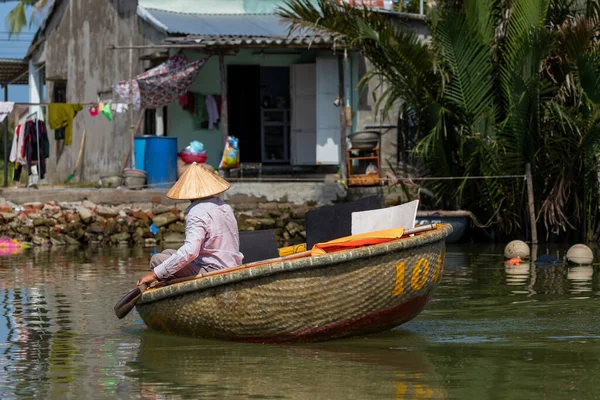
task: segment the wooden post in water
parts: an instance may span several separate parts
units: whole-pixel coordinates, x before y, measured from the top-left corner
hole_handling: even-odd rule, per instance
[[[346,121],[345,98],[344,75],[344,54],[338,54],[338,92],[340,115],[340,179],[346,182],[348,177],[347,164],[348,155],[347,152],[347,126]]]
[[[535,246],[538,242],[536,222],[534,201],[533,186],[531,170],[531,166],[528,162],[526,165],[526,176],[528,199],[528,205],[530,218],[531,230],[531,243]]]

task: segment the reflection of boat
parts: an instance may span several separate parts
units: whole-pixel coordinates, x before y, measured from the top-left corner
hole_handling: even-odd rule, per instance
[[[147,326],[153,329],[190,336],[227,339],[237,341],[262,342],[316,341],[385,331],[408,321],[418,315],[428,302],[442,274],[445,248],[444,240],[452,231],[452,226],[444,225],[437,228],[414,236],[366,247],[285,261],[278,261],[251,267],[220,271],[203,277],[148,290],[140,298],[136,307]]]
[[[232,343],[182,338],[175,340],[170,336],[147,331],[141,334],[139,349],[135,361],[129,363],[128,378],[123,385],[139,384],[141,388],[130,388],[126,391],[140,390],[148,394],[148,398],[177,398],[181,395],[186,398],[251,398],[338,399],[389,398],[422,399],[445,398],[444,381],[435,371],[425,352],[418,350],[425,347],[425,337],[406,331],[392,331],[366,339],[343,340],[325,343],[296,345],[258,346],[241,343]]]
[[[471,216],[471,212],[462,210],[454,211],[437,210],[435,211],[417,211],[416,226],[431,224],[448,224],[452,226],[453,231],[446,239],[446,243],[456,243],[461,241],[464,237],[468,229]]]

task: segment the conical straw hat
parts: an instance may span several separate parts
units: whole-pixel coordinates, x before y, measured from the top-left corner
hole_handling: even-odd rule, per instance
[[[186,170],[180,178],[168,192],[166,196],[171,199],[180,200],[191,200],[213,196],[221,193],[229,189],[230,184],[219,176],[200,165],[194,162]]]

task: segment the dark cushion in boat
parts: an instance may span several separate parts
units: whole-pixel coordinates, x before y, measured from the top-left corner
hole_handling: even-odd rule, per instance
[[[240,244],[240,251],[244,256],[243,263],[247,263],[259,261],[271,258],[275,258],[279,256],[278,248],[275,235],[275,230],[258,230],[256,231],[243,231],[239,232]]]
[[[352,234],[352,213],[383,208],[384,206],[384,200],[382,195],[376,195],[345,203],[342,203],[331,206],[325,206],[308,212],[305,217],[307,250],[312,248],[314,244],[324,242],[342,237],[349,236]]]

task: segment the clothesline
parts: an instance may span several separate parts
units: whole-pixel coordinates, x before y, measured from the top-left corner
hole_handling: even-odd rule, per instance
[[[36,106],[48,106],[54,104],[77,104],[85,106],[85,105],[94,106],[100,104],[121,104],[129,106],[134,104],[131,103],[119,102],[106,101],[108,102],[86,102],[82,103],[76,102],[37,102],[39,103],[33,102],[18,102],[4,101],[0,101],[0,103],[11,103],[15,105]]]

